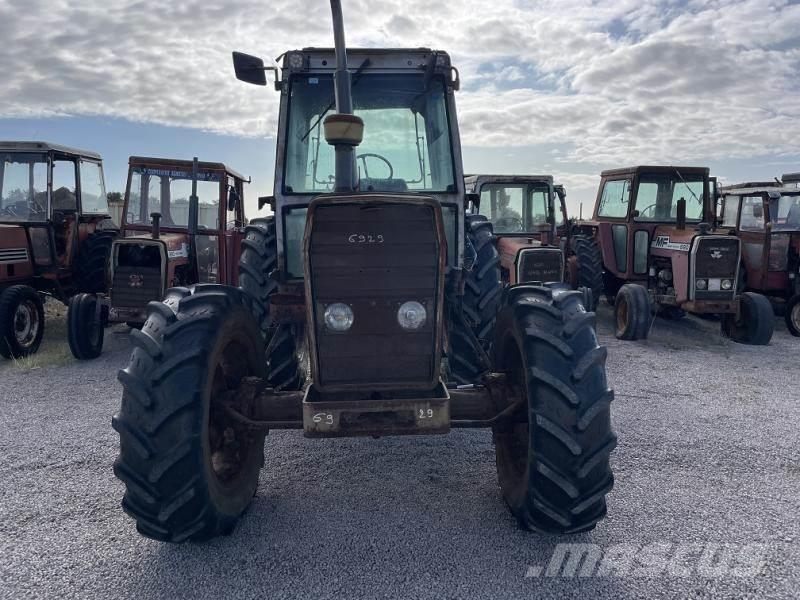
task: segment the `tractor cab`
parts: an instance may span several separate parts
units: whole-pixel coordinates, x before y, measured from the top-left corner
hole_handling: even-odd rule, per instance
[[[18,238],[14,231],[24,230],[24,244],[20,247],[0,248],[0,252],[10,253],[12,270],[0,271],[0,281],[36,276],[40,289],[52,292],[64,302],[75,284],[74,267],[78,261],[82,246],[97,227],[115,230],[115,226],[109,221],[109,209],[106,196],[101,157],[96,153],[43,142],[0,142],[0,224],[3,228],[3,240],[0,245],[5,246],[5,241]]]
[[[557,195],[552,176],[504,175],[470,175],[465,178],[466,189],[473,199],[470,218],[473,225],[485,220],[491,223],[501,264],[501,272],[504,282],[513,284],[524,282],[559,282],[564,280],[567,227],[563,203],[565,195],[563,186],[559,186],[562,195]]]
[[[792,333],[800,336],[800,308],[796,308],[800,302],[800,188],[795,178],[790,174],[771,182],[747,182],[721,188],[721,226],[735,233],[741,239],[743,249],[739,282],[739,287],[767,294],[777,302],[787,302],[787,324]]]

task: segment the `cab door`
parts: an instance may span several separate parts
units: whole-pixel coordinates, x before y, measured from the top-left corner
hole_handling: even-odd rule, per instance
[[[225,271],[222,282],[231,285],[238,285],[238,266],[241,250],[241,243],[244,237],[244,205],[243,182],[228,175],[224,197],[225,203],[223,209],[225,213],[224,241],[225,251]]]
[[[76,158],[54,153],[50,168],[50,209],[52,229],[52,240],[56,267],[68,269],[71,265],[73,260],[77,255],[78,241],[78,200],[77,196],[78,166]]]
[[[763,195],[743,195],[741,199],[739,214],[739,236],[742,242],[742,253],[746,274],[747,289],[764,290],[768,266],[767,262],[769,255],[765,199]]]

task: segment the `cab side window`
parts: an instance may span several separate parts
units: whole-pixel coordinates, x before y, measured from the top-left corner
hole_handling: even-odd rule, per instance
[[[74,161],[55,159],[52,164],[52,206],[53,210],[64,211],[77,211],[76,183],[76,165]]]
[[[726,196],[724,200],[723,209],[723,226],[728,227],[735,227],[736,225],[739,207],[742,199],[738,196]]]
[[[765,227],[764,211],[763,206],[763,201],[761,196],[743,197],[741,212],[740,229],[750,231],[763,231]]]
[[[598,213],[599,216],[615,218],[626,218],[628,211],[630,193],[630,180],[616,180],[606,181],[602,193]]]

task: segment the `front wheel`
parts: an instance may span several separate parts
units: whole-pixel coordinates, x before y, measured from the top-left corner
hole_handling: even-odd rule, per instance
[[[523,285],[510,288],[506,304],[499,314],[493,351],[498,370],[506,373],[508,391],[505,406],[497,406],[511,416],[493,427],[498,477],[505,501],[522,528],[547,533],[573,533],[591,529],[606,515],[606,496],[614,484],[609,459],[617,437],[611,429],[610,408],[613,392],[608,389],[605,368],[607,350],[598,345],[594,325],[594,313],[587,313],[582,305],[583,293],[561,287]]]
[[[104,308],[98,305],[99,300],[96,295],[88,293],[80,293],[75,295],[70,299],[67,312],[68,340],[70,349],[74,357],[80,360],[87,360],[96,358],[101,354],[104,341]]]
[[[44,311],[42,301],[35,289],[25,285],[15,285],[4,290],[0,296],[0,355],[6,358],[21,358],[36,353],[41,343],[44,330]]]
[[[168,290],[163,301],[149,303],[147,320],[141,331],[133,330],[130,337],[135,347],[128,367],[118,374],[123,387],[122,407],[111,423],[120,436],[120,451],[113,472],[127,485],[122,507],[135,521],[140,534],[166,542],[200,541],[231,532],[254,496],[263,459],[264,433],[253,430],[231,417],[224,405],[244,377],[265,378],[263,341],[249,295],[233,287],[209,284]]]
[[[774,311],[770,302],[765,296],[752,292],[746,292],[740,296],[740,304],[739,315],[727,314],[723,315],[721,327],[722,334],[736,342],[749,345],[768,345],[774,332],[774,324],[775,320]]]
[[[646,288],[637,284],[626,284],[621,287],[616,295],[614,305],[615,327],[615,336],[622,340],[638,340],[647,338],[650,326],[651,306],[649,294]]]
[[[797,294],[788,301],[785,312],[785,319],[788,330],[793,336],[800,337],[800,294]]]

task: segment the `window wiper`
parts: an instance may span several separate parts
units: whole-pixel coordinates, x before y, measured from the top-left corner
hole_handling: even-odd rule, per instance
[[[674,169],[675,172],[681,180],[682,182],[690,192],[696,201],[702,206],[702,202],[701,201],[694,192],[677,169]]]
[[[319,124],[325,116],[335,105],[335,98],[317,118],[310,127],[300,139],[300,141],[305,141],[309,135]],[[356,86],[364,69],[370,64],[370,60],[367,57],[356,70],[352,79],[351,89]]]

